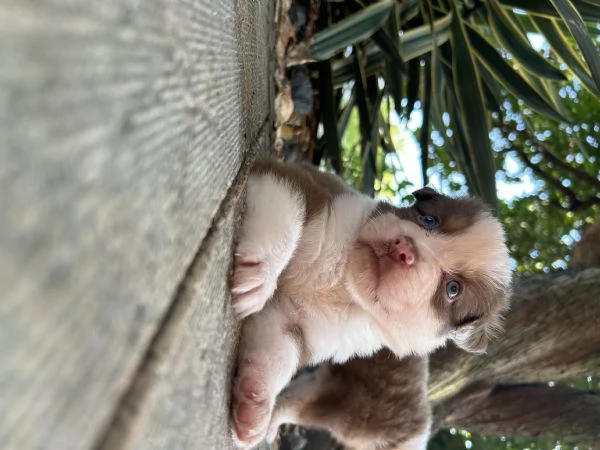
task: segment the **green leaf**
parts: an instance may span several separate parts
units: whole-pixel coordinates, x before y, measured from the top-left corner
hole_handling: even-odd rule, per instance
[[[385,81],[388,92],[390,93],[394,101],[394,107],[398,114],[401,114],[401,104],[403,96],[403,75],[405,71],[404,63],[402,61],[394,63],[389,57],[386,62],[385,73]],[[387,27],[388,31],[388,36],[394,47],[396,49],[394,53],[398,55],[399,39],[398,11],[400,7],[400,3],[396,3],[388,21]],[[402,71],[398,69],[402,67]]]
[[[419,0],[411,0],[407,1],[400,2],[399,15],[400,23],[404,24],[410,20],[418,15],[419,11]]]
[[[462,117],[459,111],[458,99],[451,103],[449,114],[450,116],[450,125],[453,132],[452,136],[452,140],[454,144],[452,147],[457,155],[455,159],[461,172],[465,177],[468,185],[473,192],[478,193],[477,186],[477,177],[476,173],[477,169],[471,159],[469,149],[469,143],[466,135],[465,126],[461,121]],[[448,95],[452,97],[453,92],[448,88]]]
[[[387,115],[387,121],[383,114],[383,111],[379,110],[379,120],[381,124],[381,130],[380,139],[381,145],[385,152],[386,153],[396,153],[396,149],[393,142],[391,135],[391,129],[389,117],[390,110],[388,101]]]
[[[494,32],[498,39],[505,47],[525,69],[541,77],[562,81],[566,79],[561,71],[548,62],[533,49],[528,39],[513,22],[510,17],[499,5],[496,0],[487,0],[489,22]]]
[[[600,5],[597,1],[581,0],[576,0],[572,2],[583,18],[587,21],[600,21]]]
[[[572,45],[568,42],[561,29],[557,24],[555,19],[549,19],[538,16],[530,16],[531,19],[539,32],[543,34],[550,45],[553,52],[560,57],[569,68],[581,81],[588,90],[596,96],[600,97],[600,91],[596,86],[580,59],[578,54],[573,50]]]
[[[367,79],[364,69],[364,65],[363,61],[365,57],[363,49],[358,45],[354,47],[354,58],[352,58],[355,71],[355,79],[356,101],[359,114],[359,121],[361,132],[361,155],[363,170],[362,169],[363,176],[361,189],[364,194],[374,197],[374,182],[376,178],[375,151],[377,149],[372,148],[371,133],[373,125],[371,117]]]
[[[574,6],[573,3],[567,0],[549,0],[561,16],[575,39],[583,56],[587,63],[593,80],[594,80],[596,87],[600,88],[600,56],[596,47],[589,34],[587,33],[586,26],[581,16]]]
[[[431,31],[431,27],[427,25],[405,32],[402,37],[398,53],[408,61],[412,60],[433,50],[434,49],[432,36],[427,34]],[[373,42],[369,42],[365,47],[366,56],[365,69],[365,75],[369,75],[382,72],[385,68],[384,55],[380,48]],[[353,79],[355,74],[352,62],[350,58],[344,58],[333,61],[332,66],[334,83],[336,86]],[[451,14],[440,19],[436,22],[435,27],[443,26],[443,29],[436,28],[436,39],[438,46],[444,44],[449,38],[449,25],[451,21]]]
[[[515,71],[486,38],[471,26],[467,26],[466,29],[471,43],[477,54],[478,58],[490,73],[508,90],[514,95],[522,100],[535,110],[542,114],[559,121],[564,121],[568,120],[552,107],[519,73]]]
[[[333,82],[336,87],[355,78],[355,69],[353,59],[354,58],[351,57],[347,58],[342,58],[333,60],[332,65]],[[365,57],[364,68],[366,76],[382,72],[385,68],[385,59],[382,53],[377,46],[376,46],[370,42],[365,47]]]
[[[347,127],[349,122],[352,111],[356,104],[356,95],[354,87],[351,92],[350,96],[339,117],[337,128],[337,133],[340,138],[344,136]]]
[[[560,96],[558,90],[559,92],[560,87],[559,83],[550,81],[551,80],[539,79],[543,86],[544,91],[548,96],[554,107],[562,116],[566,118],[569,123],[573,122],[572,121],[569,111],[565,106],[563,100]]]
[[[431,56],[432,92],[432,104],[430,108],[430,116],[432,125],[440,134],[444,141],[444,147],[453,159],[457,160],[458,158],[455,150],[451,144],[451,140],[447,135],[447,130],[443,118],[443,113],[447,111],[445,100],[445,91],[447,85],[453,85],[451,77],[448,81],[444,75],[444,66],[441,60],[441,55],[442,51],[438,51]],[[447,43],[444,47],[448,47]]]
[[[487,106],[490,111],[499,112],[501,111],[501,107],[503,100],[498,83],[494,77],[488,71],[483,64],[479,63],[478,66],[478,71],[481,77],[482,83],[484,90],[486,101]]]
[[[432,31],[432,26],[428,24],[420,26],[404,32],[400,38],[400,52],[405,62],[421,56],[432,51],[433,47],[439,47],[450,39],[450,26],[452,22],[452,13],[450,13],[435,21],[433,25],[435,32],[435,40]]]
[[[377,79],[374,77],[370,77],[370,87],[372,91],[371,95],[376,94],[371,100],[372,106],[371,116],[373,119],[370,136],[371,140],[371,146],[374,156],[378,147],[380,132],[379,132],[382,117],[381,114],[381,106],[383,99],[385,93],[383,89],[379,89]]]
[[[422,101],[423,108],[422,121],[419,140],[421,152],[421,168],[423,183],[424,185],[428,184],[427,172],[428,164],[428,154],[430,134],[430,117],[431,111],[432,77],[430,64],[427,64],[424,75],[425,75],[424,89]]]
[[[382,0],[342,20],[338,23],[326,29],[315,34],[314,39],[309,48],[310,53],[316,60],[324,60],[330,58],[339,50],[368,38],[383,24],[388,17],[395,0]]]
[[[496,194],[495,173],[496,172],[489,135],[488,117],[483,100],[484,96],[476,66],[475,56],[472,52],[463,22],[460,18],[456,3],[451,2],[451,6],[455,15],[451,28],[452,34],[453,56],[452,61],[453,72],[459,76],[455,76],[454,82],[462,124],[464,126],[469,158],[472,162],[475,169],[472,189],[477,193],[497,212],[498,206]]]
[[[520,71],[519,73],[527,83],[535,89],[537,93],[551,105],[555,111],[563,117],[564,117],[563,121],[569,122],[568,114],[564,114],[565,109],[563,107],[562,102],[558,96],[559,95],[553,96],[553,93],[548,91],[548,85],[544,81],[549,81],[538,77],[528,72],[524,71]],[[557,98],[560,101],[556,102]]]
[[[420,61],[415,59],[409,62],[408,72],[407,95],[407,104],[405,112],[406,119],[409,120],[419,93],[420,79]]]
[[[336,119],[336,111],[331,70],[331,65],[329,61],[324,61],[319,64],[319,87],[321,116],[323,125],[324,137],[326,142],[325,153],[329,158],[336,173],[341,173],[341,151]]]
[[[430,115],[434,126],[438,125],[438,131],[443,134],[444,140],[447,140],[445,128],[442,117],[442,113],[445,109],[443,92],[444,88],[444,80],[439,46],[433,46],[429,60],[429,64],[431,75],[431,98],[434,104],[432,107],[430,104]],[[423,14],[428,23],[432,24],[431,29],[433,38],[437,41],[437,35],[438,31],[435,23],[433,9],[432,0],[426,0],[423,4]]]
[[[544,16],[550,18],[560,17],[556,9],[554,9],[550,3],[546,1],[534,0],[500,0],[503,6],[524,10],[534,15]],[[581,14],[584,20],[591,21],[600,21],[600,5],[590,3],[582,0],[572,2]]]
[[[387,60],[391,68],[397,72],[404,73],[405,71],[404,62],[399,53],[398,45],[392,39],[381,27],[380,29],[375,32],[371,38],[383,53]]]
[[[368,102],[366,86],[366,81],[367,77],[364,70],[364,64],[360,61],[364,59],[364,52],[360,51],[355,45],[355,54],[352,60],[355,72],[355,85],[354,85],[356,96],[356,104],[358,109],[361,132],[363,136],[368,136],[370,133],[371,124],[370,113]]]

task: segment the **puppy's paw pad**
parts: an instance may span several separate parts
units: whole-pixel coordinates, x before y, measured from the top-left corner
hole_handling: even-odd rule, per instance
[[[239,446],[252,447],[264,439],[267,431],[272,408],[269,403],[266,393],[254,379],[249,377],[241,379],[237,382],[234,391],[233,409],[234,437]]]

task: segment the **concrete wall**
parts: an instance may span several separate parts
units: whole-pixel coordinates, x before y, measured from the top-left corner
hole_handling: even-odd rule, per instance
[[[245,170],[244,161],[269,147],[271,130],[272,81],[271,40],[273,9],[271,0],[3,0],[0,4],[0,444],[3,449],[224,449],[230,445],[227,424],[230,361],[235,335],[228,305],[227,282],[232,242]]]

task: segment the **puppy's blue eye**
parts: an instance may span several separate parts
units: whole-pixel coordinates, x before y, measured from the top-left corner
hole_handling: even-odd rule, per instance
[[[446,285],[446,292],[448,299],[452,301],[456,299],[460,294],[462,290],[462,287],[459,281],[455,280],[450,280]]]
[[[418,216],[418,218],[417,219],[422,226],[428,229],[432,229],[436,228],[440,225],[440,221],[438,217],[434,216],[429,216],[425,215],[427,216]]]

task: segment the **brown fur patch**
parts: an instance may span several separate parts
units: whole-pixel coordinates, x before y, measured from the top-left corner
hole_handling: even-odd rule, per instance
[[[429,215],[437,217],[441,220],[441,226],[434,231],[446,234],[460,233],[468,229],[477,219],[483,213],[488,212],[488,209],[479,199],[467,197],[463,198],[454,198],[440,194],[428,196],[417,200],[412,207],[417,211],[419,215]]]
[[[285,164],[273,159],[267,160],[256,162],[252,170],[255,173],[267,173],[272,174],[286,181],[290,181],[294,187],[298,189],[302,194],[306,202],[306,216],[305,221],[309,220],[324,209],[329,207],[336,196],[352,191],[339,177],[319,171],[316,167],[306,163],[298,164]]]
[[[427,362],[425,358],[413,356],[399,359],[388,350],[383,349],[371,358],[355,358],[342,365],[329,365],[320,383],[319,391],[300,413],[301,421],[305,424],[328,429],[339,441],[352,448],[364,448],[367,442],[375,449],[376,443],[381,443],[376,448],[392,448],[402,442],[426,432],[430,422],[430,408],[426,399],[427,371]]]
[[[437,193],[433,195],[429,192],[436,192],[427,187],[428,195],[418,195],[414,204],[409,207],[398,208],[381,201],[371,215],[371,218],[388,212],[394,214],[401,219],[410,220],[421,226],[418,220],[418,216],[428,215],[437,217],[441,222],[439,227],[431,232],[447,234],[453,234],[466,231],[477,219],[480,215],[488,213],[489,209],[480,200],[471,197],[459,198],[455,198]]]

